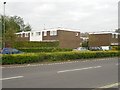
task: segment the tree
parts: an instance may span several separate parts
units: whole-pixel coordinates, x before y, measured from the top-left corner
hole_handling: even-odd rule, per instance
[[[115,30],[115,32],[120,33],[120,28],[119,28]]]
[[[31,27],[28,23],[24,28],[24,31],[31,31]]]
[[[21,17],[15,16],[12,17],[8,16],[3,17],[5,16],[1,16],[0,20],[2,21],[2,30],[3,44],[7,45],[8,46],[13,47],[14,42],[15,42],[17,37],[15,33],[22,31],[30,31],[31,30],[31,26],[29,24],[25,25],[23,19]],[[5,29],[4,26],[4,21],[5,23]],[[5,47],[4,45],[3,47]]]
[[[24,21],[23,18],[22,18],[18,16],[14,16],[11,18],[13,18],[15,22],[19,25],[20,29],[19,28],[18,32],[25,31],[31,31],[31,27],[29,23],[25,24],[24,25]]]
[[[5,36],[4,40],[5,38],[4,42],[5,40],[6,45],[4,46],[9,47],[14,47],[14,43],[16,42],[17,35],[16,35],[14,30],[11,28],[10,29],[6,31]]]
[[[82,47],[88,48],[88,41],[84,41],[83,43],[82,41]]]

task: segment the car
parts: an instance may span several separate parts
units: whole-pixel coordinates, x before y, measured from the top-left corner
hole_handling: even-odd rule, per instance
[[[79,47],[77,48],[72,50],[79,51],[88,51],[88,49],[84,47]]]
[[[94,51],[101,51],[103,49],[100,47],[89,47],[89,50]]]
[[[18,54],[23,53],[23,52],[14,48],[4,48],[1,50],[1,54]]]

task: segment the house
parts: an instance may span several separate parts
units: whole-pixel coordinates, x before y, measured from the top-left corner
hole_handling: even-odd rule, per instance
[[[90,47],[94,47],[107,46],[118,46],[119,45],[118,41],[119,39],[117,38],[120,38],[120,34],[115,32],[92,32],[94,33],[89,33],[89,44],[88,42],[89,46]]]
[[[35,31],[23,32],[16,33],[18,36],[18,40],[20,41],[24,41],[22,40],[27,41],[39,41],[37,42],[44,41],[59,41],[59,47],[64,48],[76,48],[80,46],[80,41],[81,43],[80,38],[80,32],[79,30],[75,30],[62,28],[59,28],[55,29],[49,29],[38,31],[33,30]]]

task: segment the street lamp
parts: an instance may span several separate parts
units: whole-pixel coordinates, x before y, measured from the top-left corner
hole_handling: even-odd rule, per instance
[[[3,43],[3,47],[5,47],[5,6],[6,2],[2,3],[4,4],[4,9],[3,7],[4,11],[3,14],[4,12],[3,19],[4,19],[3,22],[3,36],[4,42]]]

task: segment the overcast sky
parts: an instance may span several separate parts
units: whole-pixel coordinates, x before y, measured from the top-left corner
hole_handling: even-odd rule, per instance
[[[52,28],[61,27],[73,29],[78,29],[82,32],[102,31],[110,31],[116,29],[118,26],[118,1],[120,0],[25,0],[19,0],[19,2],[16,1],[18,0],[6,0],[6,15],[14,16],[15,15],[22,17],[24,19],[25,23],[29,23],[32,27],[33,30],[40,30],[44,28],[44,23],[46,28]],[[0,3],[0,13],[3,14],[3,0]]]

